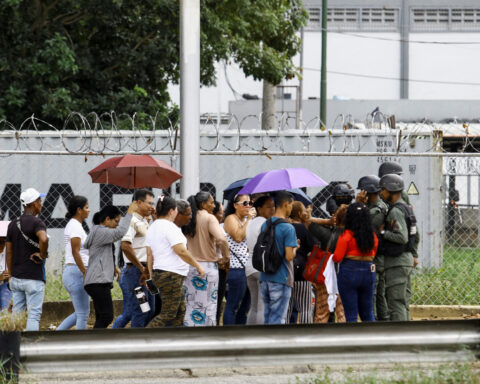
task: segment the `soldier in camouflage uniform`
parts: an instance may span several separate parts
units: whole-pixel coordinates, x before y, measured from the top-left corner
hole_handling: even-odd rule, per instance
[[[388,209],[388,208],[384,201],[379,197],[380,188],[379,184],[380,178],[375,175],[363,176],[359,181],[357,189],[366,192],[366,204],[369,209],[372,220],[372,224],[377,235],[380,239],[380,230],[383,229]],[[379,251],[375,257],[374,261],[376,268],[375,297],[374,295],[374,314],[376,319],[380,321],[386,321],[390,319],[385,293],[384,257],[379,247]]]
[[[378,177],[381,178],[387,174],[395,174],[401,176],[403,173],[403,169],[400,164],[393,162],[385,162],[380,165],[378,172]],[[414,257],[415,261],[415,267],[418,262],[418,248],[420,237],[418,231],[415,240],[415,248],[412,253]],[[401,195],[403,201],[409,206],[413,209],[413,207],[410,202],[408,194],[405,190],[402,190]]]
[[[406,321],[410,320],[409,307],[411,292],[411,275],[414,265],[414,260],[411,247],[409,247],[410,237],[409,229],[404,209],[400,205],[408,207],[401,196],[404,186],[403,180],[399,175],[393,174],[387,174],[382,177],[380,181],[380,194],[384,201],[388,203],[390,207],[385,223],[385,227],[380,232],[380,237],[385,256],[384,261],[385,272],[386,294],[387,303],[391,321]]]
[[[395,174],[401,176],[403,173],[403,169],[400,164],[393,162],[385,162],[380,165],[378,172],[378,176],[381,178],[387,174]],[[415,235],[415,239],[414,248],[412,249],[412,253],[414,260],[414,269],[418,264],[418,248],[420,239],[420,235],[418,230]],[[402,200],[413,210],[413,207],[410,202],[408,194],[405,190],[402,190],[401,195]],[[407,289],[408,291],[408,295],[411,296],[411,286],[409,285]]]

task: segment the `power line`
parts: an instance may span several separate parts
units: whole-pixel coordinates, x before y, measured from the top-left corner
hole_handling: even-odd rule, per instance
[[[406,79],[397,77],[393,77],[373,75],[354,73],[335,71],[327,71],[328,73],[333,74],[362,78],[381,79],[386,80],[403,81],[424,83],[454,85],[480,86],[480,83],[472,82],[460,82],[433,80],[408,79]],[[314,71],[319,72],[321,69],[311,68],[305,68],[304,66],[303,70]]]
[[[367,36],[349,32],[327,29],[328,32],[338,34],[361,38],[377,40],[385,41],[400,42],[405,42],[417,44],[422,44],[445,45],[480,45],[480,41],[473,41],[469,42],[465,41],[455,41],[451,42],[445,41],[432,41],[420,40],[400,39],[402,38],[397,39],[384,37],[374,36]],[[385,31],[386,33],[389,31]]]

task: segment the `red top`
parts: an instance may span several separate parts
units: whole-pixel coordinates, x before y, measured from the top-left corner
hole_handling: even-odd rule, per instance
[[[341,262],[346,255],[357,256],[367,256],[374,257],[376,254],[378,246],[378,239],[375,233],[374,236],[374,245],[373,249],[368,252],[364,253],[358,249],[357,243],[351,230],[346,230],[339,236],[333,258],[333,262]]]

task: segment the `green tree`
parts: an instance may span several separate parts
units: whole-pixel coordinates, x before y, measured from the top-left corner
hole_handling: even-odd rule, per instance
[[[5,118],[16,125],[32,114],[61,127],[64,120],[72,110],[86,114],[92,111],[99,113],[115,110],[119,113],[160,114],[163,118],[178,113],[178,109],[171,105],[167,87],[170,82],[179,83],[179,0],[0,0],[0,86],[3,91],[0,97],[0,119]],[[201,0],[201,80],[203,85],[212,85],[215,81],[215,62],[221,60],[236,60],[247,75],[277,83],[297,73],[291,59],[299,51],[300,41],[296,33],[305,23],[308,17],[299,0]]]

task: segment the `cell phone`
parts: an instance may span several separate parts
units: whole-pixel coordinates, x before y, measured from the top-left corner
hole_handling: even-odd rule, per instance
[[[148,291],[153,295],[155,295],[159,293],[158,289],[154,283],[152,279],[149,279],[145,281]]]

